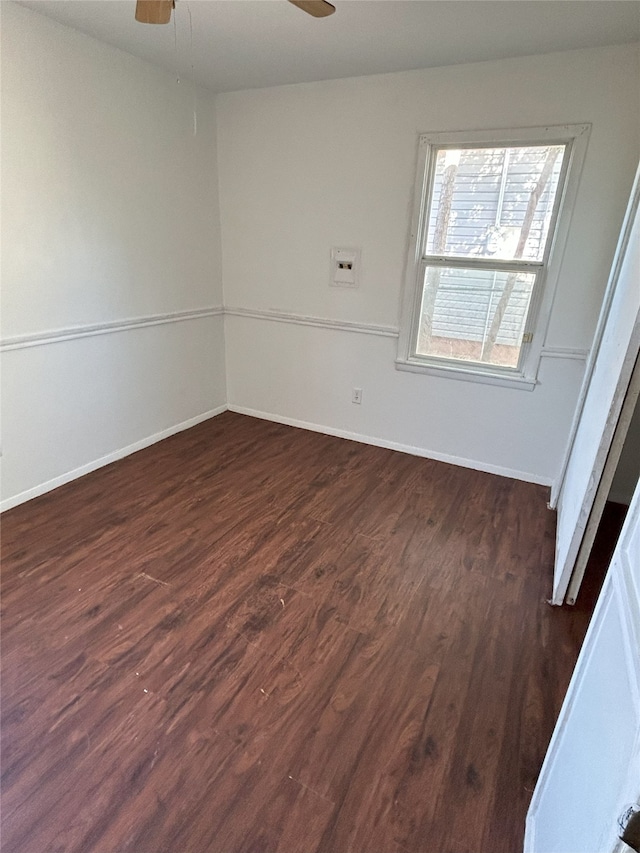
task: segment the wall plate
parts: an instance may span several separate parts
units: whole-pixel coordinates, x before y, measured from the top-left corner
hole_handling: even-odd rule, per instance
[[[354,248],[332,248],[331,253],[331,270],[330,285],[338,287],[356,288],[359,287],[360,269],[361,263],[360,261],[361,253],[360,249]]]

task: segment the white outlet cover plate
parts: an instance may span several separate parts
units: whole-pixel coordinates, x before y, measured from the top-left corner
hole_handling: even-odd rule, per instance
[[[356,288],[359,287],[361,250],[358,248],[332,248],[331,253],[331,268],[330,285],[338,287]],[[350,265],[350,269],[345,269],[343,265]]]

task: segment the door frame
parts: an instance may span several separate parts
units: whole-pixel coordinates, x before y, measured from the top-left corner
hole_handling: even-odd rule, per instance
[[[640,303],[634,279],[640,249],[636,249],[640,227],[640,168],[639,164],[619,240],[593,347],[591,351],[571,431],[571,438],[561,471],[562,485],[555,500],[558,511],[553,587],[550,604],[561,605],[566,601],[568,588],[573,576],[571,603],[575,601],[588,551],[587,529],[591,517],[595,523],[599,507],[593,508],[599,495],[601,504],[604,485],[601,480],[607,472],[607,460],[613,457],[612,446],[617,430],[619,436],[623,429],[620,419],[640,350]],[[587,415],[596,401],[595,396],[600,390],[593,382],[609,373],[604,389],[607,408],[598,413],[598,431],[590,430]],[[604,341],[616,351],[614,364],[618,365],[617,374],[611,369],[603,351]],[[584,429],[588,438],[586,458],[582,462],[574,457],[579,446],[583,452]],[[622,337],[615,337],[616,325],[621,322]],[[626,308],[621,310],[624,300],[630,300]],[[607,416],[600,427],[600,415]]]
[[[607,500],[634,412],[640,396],[640,353],[636,361],[614,433],[601,478],[597,487],[593,504],[570,578],[565,599],[567,604],[575,604],[605,505]]]
[[[616,289],[631,236],[636,215],[640,206],[640,164],[639,164],[622,226],[597,325],[587,361],[584,375],[559,474],[552,484],[549,505],[549,509],[556,509],[564,483],[568,465],[574,445],[578,428],[583,412],[590,384]]]

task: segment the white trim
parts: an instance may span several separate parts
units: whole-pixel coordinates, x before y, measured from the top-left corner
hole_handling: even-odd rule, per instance
[[[627,660],[636,661],[638,649],[640,645],[640,584],[635,580],[640,564],[637,552],[631,550],[636,531],[640,531],[640,480],[636,485],[618,542],[619,556],[618,570],[615,575],[616,581],[619,586],[620,600],[625,603],[624,612],[629,642]],[[630,677],[635,690],[636,702],[636,707],[640,708],[640,666],[634,666],[631,671]]]
[[[541,351],[540,356],[547,358],[567,359],[584,361],[588,358],[589,350],[578,348],[554,347],[544,347]]]
[[[75,469],[4,500],[0,504],[0,512],[3,512],[65,484],[154,444],[177,433],[181,432],[222,413],[227,410],[228,406],[224,404],[215,408],[165,429],[125,447],[112,452]]]
[[[549,125],[529,127],[494,129],[487,129],[428,132],[420,134],[418,141],[422,144],[457,147],[472,147],[477,144],[489,144],[494,142],[505,146],[522,144],[531,145],[543,145],[564,144],[570,138],[583,134],[591,129],[591,125],[587,123],[579,124]]]
[[[399,332],[398,327],[360,322],[323,318],[310,315],[304,315],[274,310],[266,310],[235,307],[225,307],[224,311],[225,315],[236,316],[316,327],[329,329],[367,334],[385,337],[397,338]]]
[[[89,325],[75,326],[0,339],[0,351],[10,351],[143,328],[216,316],[236,316],[290,324],[365,334],[389,338],[399,338],[399,329],[395,326],[327,318],[281,311],[254,309],[239,307],[225,307],[221,305],[206,308],[159,314]],[[588,350],[559,347],[544,347],[541,352],[542,357],[584,360],[588,357]],[[503,377],[497,376],[499,383],[520,386],[537,384],[520,377],[504,377],[507,381],[502,383]],[[446,368],[437,368],[438,375],[446,372]],[[418,372],[425,372],[424,367],[420,366]],[[474,380],[479,379],[478,375],[473,373]],[[410,366],[399,369],[414,369]],[[489,374],[487,381],[493,379]]]
[[[597,640],[609,608],[614,602],[614,589],[610,573],[605,579],[593,616],[587,630],[578,659],[571,678],[538,778],[526,817],[525,828],[524,853],[536,853],[535,840],[536,822],[540,801],[544,795],[550,772],[565,735],[565,731],[575,703],[579,686],[585,675],[592,655],[597,646]]]
[[[397,338],[400,330],[395,326],[317,317],[312,315],[304,315],[281,311],[253,309],[238,307],[225,307],[221,305],[200,309],[152,315],[91,325],[67,327],[62,329],[6,338],[0,341],[0,351],[10,351],[99,335],[107,334],[207,317],[228,315],[328,329],[366,334],[383,337]],[[588,357],[588,350],[559,347],[544,347],[541,353],[542,357],[584,360]],[[516,377],[515,381],[520,385],[528,382]],[[479,378],[474,373],[474,379]]]
[[[332,330],[360,333],[383,337],[398,338],[399,330],[396,326],[374,324],[356,321],[348,321],[331,318],[322,318],[310,315],[302,315],[284,311],[266,310],[237,307],[225,307],[223,311],[225,316],[235,316],[321,328]],[[557,347],[544,347],[541,353],[542,357],[584,360],[588,357],[588,350],[579,348]],[[508,383],[515,382],[519,386],[536,383],[516,377],[507,377]],[[478,379],[478,374],[473,374],[474,381]],[[438,369],[438,373],[442,374],[442,369]]]
[[[640,166],[639,164],[618,241],[595,333],[571,427],[565,452],[559,474],[552,487],[549,506],[554,510],[558,503],[576,436],[578,427],[584,407],[591,378],[608,318],[611,305],[633,228],[636,212],[640,204]]]
[[[420,457],[448,463],[467,468],[548,487],[552,484],[550,478],[501,466],[493,465],[466,458],[428,450],[424,448],[405,444],[306,421],[229,403],[228,410],[233,412],[319,433],[405,453]]]
[[[565,593],[565,601],[571,605],[575,604],[600,522],[614,479],[636,403],[640,397],[640,363],[632,373],[608,448],[605,460],[579,544]],[[640,349],[640,340],[637,348]]]
[[[549,328],[553,306],[562,269],[567,242],[590,137],[591,124],[567,125],[560,128],[574,139],[566,139],[570,147],[569,160],[566,167],[562,189],[562,196],[559,200],[551,243],[548,248],[546,274],[538,291],[539,299],[537,306],[532,306],[534,312],[527,320],[532,330],[535,323],[535,331],[527,361],[532,367],[536,378],[539,370],[541,355]]]
[[[424,232],[424,221],[427,214],[427,192],[430,170],[428,160],[430,149],[430,142],[427,134],[421,134],[418,139],[416,170],[413,184],[414,190],[410,231],[400,299],[400,321],[397,360],[407,362],[412,349],[412,335],[418,308],[418,294],[421,290],[417,277],[420,271],[422,255],[422,236]]]
[[[55,330],[11,337],[0,341],[0,351],[7,351],[45,345],[88,337],[125,331],[147,327],[198,319],[213,316],[223,315],[224,310],[223,306],[214,306],[207,308],[172,312],[82,326],[76,326]]]
[[[461,362],[460,368],[451,364],[436,365],[432,363],[425,363],[397,358],[395,364],[396,370],[439,376],[443,378],[470,381],[485,384],[498,385],[515,389],[532,391],[538,384],[536,380],[530,380],[518,375],[512,375],[484,372],[476,372],[469,362]]]
[[[536,828],[535,815],[527,814],[525,821],[525,832],[524,845],[523,847],[524,853],[537,853],[536,834]]]

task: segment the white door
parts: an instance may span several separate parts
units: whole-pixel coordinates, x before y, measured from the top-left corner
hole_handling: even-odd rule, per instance
[[[552,604],[562,604],[564,600],[620,415],[640,346],[640,172],[639,168],[622,232],[597,332],[587,370],[562,476],[559,495],[552,494],[552,503],[558,510]]]
[[[611,853],[630,849],[618,841],[618,818],[630,805],[640,802],[640,483],[636,490],[560,714],[534,793],[527,818],[524,853]]]

